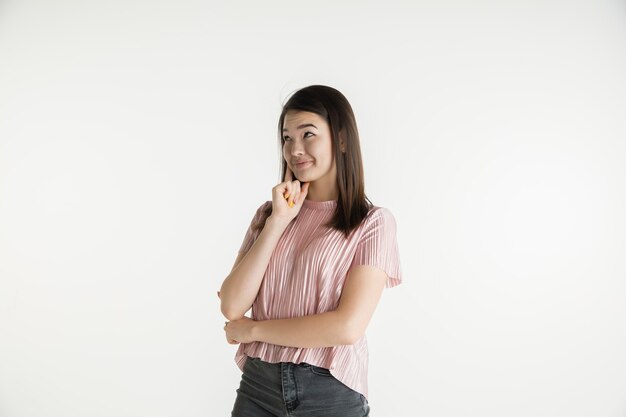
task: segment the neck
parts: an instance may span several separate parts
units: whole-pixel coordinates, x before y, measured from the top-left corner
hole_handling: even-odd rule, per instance
[[[314,183],[311,183],[308,191],[306,199],[313,201],[321,201],[338,200],[338,190],[334,189],[329,190],[328,188],[316,188]]]

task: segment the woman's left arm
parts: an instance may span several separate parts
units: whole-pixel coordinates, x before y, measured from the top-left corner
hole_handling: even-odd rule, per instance
[[[384,271],[376,267],[365,265],[356,265],[350,269],[344,285],[337,309],[323,313],[295,318],[257,321],[244,317],[238,320],[227,322],[224,328],[227,340],[232,340],[231,344],[246,343],[257,341],[285,346],[305,348],[314,348],[353,344],[362,337],[379,301],[388,277]]]

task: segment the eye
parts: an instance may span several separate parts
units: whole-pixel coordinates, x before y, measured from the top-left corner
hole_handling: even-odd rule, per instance
[[[285,142],[290,141],[291,141],[291,138],[288,136],[284,136],[283,139]],[[311,132],[307,131],[306,133],[305,131],[304,137],[308,137],[305,135],[309,134],[313,136],[315,135]]]

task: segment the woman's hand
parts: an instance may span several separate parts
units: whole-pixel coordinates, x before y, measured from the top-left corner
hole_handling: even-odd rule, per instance
[[[224,331],[225,329],[226,338],[229,344],[249,343],[254,341],[251,336],[253,326],[255,322],[254,320],[246,316],[245,316],[240,319],[228,322],[225,322]]]
[[[288,223],[298,214],[302,206],[302,204],[308,193],[309,183],[304,183],[301,188],[300,181],[294,179],[292,170],[287,165],[285,175],[285,181],[272,188],[272,212],[271,216],[282,219]]]

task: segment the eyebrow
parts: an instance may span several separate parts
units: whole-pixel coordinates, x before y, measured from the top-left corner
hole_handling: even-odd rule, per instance
[[[314,127],[316,130],[317,128],[314,124],[310,123],[305,123],[307,124],[302,124],[298,126],[297,125],[297,130],[299,130],[308,127]],[[283,132],[287,132],[288,130],[289,129],[285,128],[284,127]]]

